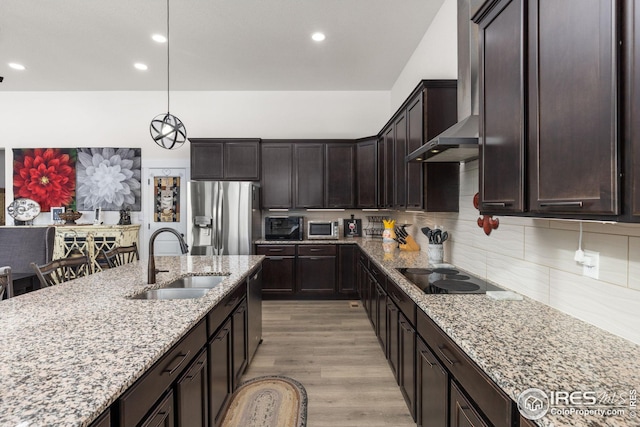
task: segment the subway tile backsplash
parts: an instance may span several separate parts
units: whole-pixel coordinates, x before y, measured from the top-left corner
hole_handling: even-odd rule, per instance
[[[579,222],[513,217],[498,217],[501,225],[487,237],[477,224],[478,212],[472,205],[473,196],[478,190],[478,161],[461,165],[460,213],[454,214],[393,212],[393,218],[413,224],[410,230],[425,252],[427,243],[420,232],[420,227],[441,225],[449,231],[451,238],[445,245],[445,261],[507,288],[551,306],[634,342],[640,344],[640,225],[583,222],[583,249],[601,253],[599,281],[582,276],[583,267],[574,261],[574,255],[578,246]]]

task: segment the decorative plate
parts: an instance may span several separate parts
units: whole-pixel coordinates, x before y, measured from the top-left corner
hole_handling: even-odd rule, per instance
[[[16,220],[21,221],[28,221],[32,220],[40,214],[41,208],[39,204],[35,201],[31,199],[27,198],[19,198],[11,202],[7,208],[8,214]]]

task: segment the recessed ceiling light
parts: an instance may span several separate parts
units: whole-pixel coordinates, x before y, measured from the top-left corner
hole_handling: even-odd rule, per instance
[[[313,33],[311,37],[314,41],[319,42],[324,41],[326,37],[324,33],[318,32],[314,33]]]
[[[144,71],[148,69],[148,66],[146,64],[140,63],[135,63],[134,66],[136,69]]]
[[[25,70],[26,68],[24,65],[16,63],[10,63],[8,64],[12,69],[19,70]]]
[[[165,43],[167,42],[167,38],[164,36],[160,34],[156,34],[152,35],[152,37],[153,40],[159,43]]]

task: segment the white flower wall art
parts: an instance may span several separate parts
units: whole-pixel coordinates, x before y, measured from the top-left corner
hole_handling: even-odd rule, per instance
[[[93,210],[100,208],[104,211],[118,211],[124,208],[129,208],[133,211],[141,211],[141,148],[77,148],[77,184],[76,188],[77,210]]]

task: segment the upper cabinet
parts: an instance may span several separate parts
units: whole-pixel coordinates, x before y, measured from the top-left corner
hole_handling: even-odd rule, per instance
[[[325,159],[324,157],[325,145],[321,143],[300,142],[294,144],[294,208],[322,208],[324,203],[324,167]]]
[[[640,121],[637,117],[640,117],[640,4],[634,0],[627,0],[624,5],[625,7],[624,80],[625,93],[623,98],[625,111],[623,118],[624,123],[625,153],[625,173],[626,202],[624,207],[627,214],[627,219],[631,221],[640,221]]]
[[[356,147],[354,143],[348,142],[340,143],[327,143],[325,151],[325,206],[329,208],[351,208],[356,206],[355,197],[355,177],[356,155]]]
[[[262,155],[261,203],[262,208],[282,208],[287,209],[293,206],[292,188],[293,170],[293,144],[290,142],[264,142],[261,147]]]
[[[260,139],[229,139],[207,138],[190,138],[191,180],[221,180],[260,181]]]
[[[378,160],[377,162],[378,146],[377,137],[371,137],[356,142],[356,208],[377,208],[378,178]]]
[[[480,38],[481,119],[480,164],[481,212],[567,218],[617,218],[621,212],[620,181],[620,125],[619,94],[620,87],[619,48],[621,33],[620,2],[615,0],[492,0],[486,2],[472,19],[479,24]]]

